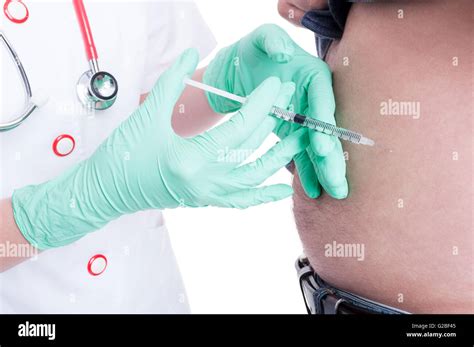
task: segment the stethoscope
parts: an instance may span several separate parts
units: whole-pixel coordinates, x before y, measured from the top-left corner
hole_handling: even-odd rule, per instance
[[[81,32],[90,69],[82,74],[79,79],[76,86],[76,92],[81,103],[89,110],[103,110],[112,106],[116,99],[118,91],[118,85],[117,81],[113,75],[99,69],[97,51],[94,42],[86,11],[82,0],[72,0]],[[14,61],[23,83],[26,95],[26,100],[24,109],[20,116],[6,123],[0,123],[0,131],[5,131],[10,130],[20,125],[32,114],[34,110],[42,106],[48,100],[40,94],[33,96],[28,78],[25,70],[18,55],[2,31],[0,31],[0,43],[3,43]],[[29,12],[25,3],[20,0],[6,0],[3,9],[5,16],[14,23],[19,24],[26,22],[29,17]]]
[[[100,70],[98,64],[98,54],[94,42],[86,11],[82,0],[73,0],[75,10],[78,20],[85,47],[87,58],[89,63],[90,69],[81,75],[76,88],[79,99],[86,107],[92,108],[98,110],[103,110],[112,106],[115,102],[118,90],[118,86],[117,81],[112,74]]]

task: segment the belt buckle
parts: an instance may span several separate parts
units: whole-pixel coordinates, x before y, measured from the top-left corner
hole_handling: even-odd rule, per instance
[[[326,295],[331,294],[335,294],[331,288],[319,287],[315,280],[313,284],[310,278],[314,278],[314,271],[308,261],[307,257],[303,254],[297,260],[295,266],[297,271],[300,287],[303,297],[306,309],[308,314],[323,314],[324,310],[322,306],[322,300]]]

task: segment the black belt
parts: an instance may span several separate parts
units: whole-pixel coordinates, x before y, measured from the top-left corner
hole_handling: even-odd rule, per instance
[[[314,271],[305,257],[300,257],[295,264],[298,274],[299,281],[308,314],[409,314],[407,312],[385,305],[373,301],[334,287],[322,280]]]

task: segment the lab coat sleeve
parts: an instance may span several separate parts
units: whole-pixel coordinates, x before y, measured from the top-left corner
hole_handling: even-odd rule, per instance
[[[198,49],[201,61],[212,51],[216,44],[214,37],[201,15],[197,6],[193,1],[156,1],[149,4],[147,16],[147,33],[148,37],[147,44],[147,54],[144,71],[143,84],[141,87],[141,94],[147,93],[151,90],[161,73],[168,68],[179,55],[186,49],[192,47]]]

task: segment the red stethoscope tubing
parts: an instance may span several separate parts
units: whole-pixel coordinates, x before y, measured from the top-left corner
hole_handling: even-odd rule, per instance
[[[97,60],[98,56],[89,22],[87,15],[86,10],[83,3],[83,0],[73,0],[74,9],[76,13],[80,28],[84,43],[86,53],[88,60]]]

